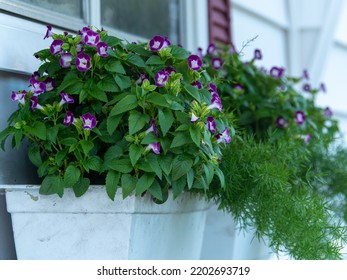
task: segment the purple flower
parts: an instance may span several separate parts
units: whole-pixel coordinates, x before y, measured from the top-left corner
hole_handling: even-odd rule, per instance
[[[303,90],[307,92],[310,92],[311,91],[311,87],[310,84],[307,83],[303,85]]]
[[[176,73],[176,69],[175,69],[171,66],[169,66],[165,68],[165,71],[168,73],[169,77],[172,73]]]
[[[52,55],[55,55],[63,51],[62,46],[64,42],[61,40],[54,40],[51,45],[50,47],[50,51]]]
[[[190,55],[188,58],[188,64],[190,68],[191,69],[195,71],[197,71],[201,68],[202,64],[202,62],[200,58],[198,57],[200,56],[194,55]]]
[[[158,142],[154,142],[156,143],[149,144],[146,149],[146,151],[151,150],[156,154],[160,154],[160,143]]]
[[[236,53],[237,52],[235,46],[231,43],[229,50],[229,53]]]
[[[241,84],[237,83],[236,85],[235,83],[234,89],[237,90],[241,91],[245,89],[244,88]]]
[[[221,100],[218,94],[219,93],[214,92],[212,95],[211,103],[212,104],[207,107],[210,109],[210,110],[216,108],[221,112],[222,112],[222,105]]]
[[[208,116],[210,117],[207,117],[207,126],[208,128],[211,133],[216,133],[216,123],[213,117],[212,116]]]
[[[305,69],[303,72],[303,78],[307,80],[309,80],[309,74],[307,70]]]
[[[227,144],[231,142],[231,137],[229,133],[229,131],[227,127],[225,127],[225,129],[221,134],[220,132],[217,136],[216,134],[217,143],[225,142],[223,143]]]
[[[210,55],[214,55],[216,52],[216,48],[215,44],[211,43],[211,45],[210,43],[207,49],[207,54]]]
[[[140,76],[136,82],[137,84],[141,84],[144,82],[142,81],[148,80],[148,78],[146,74],[142,73],[141,72]]]
[[[274,78],[282,78],[284,74],[284,69],[282,68],[276,67],[272,67],[270,71],[270,75]]]
[[[82,51],[83,47],[83,45],[81,44],[77,44],[75,48],[76,48],[76,52],[79,53]]]
[[[332,110],[328,107],[326,107],[324,111],[324,115],[328,117],[332,117],[333,115],[333,114]]]
[[[72,96],[64,92],[61,92],[60,94],[62,98],[60,102],[60,105],[62,105],[66,103],[69,104],[74,103],[74,100]]]
[[[159,36],[155,36],[150,40],[149,45],[151,50],[154,51],[159,51],[163,47],[165,39],[163,37]]]
[[[36,95],[39,95],[46,91],[46,84],[40,81],[34,80],[36,79],[31,78],[30,81],[30,83],[32,86],[33,93]]]
[[[109,55],[108,52],[108,45],[104,42],[99,42],[97,45],[97,52],[99,56],[106,57]]]
[[[52,26],[51,25],[47,25],[47,29],[44,39],[46,39],[52,36],[53,32],[52,31]]]
[[[45,85],[47,93],[48,91],[52,91],[54,88],[54,79],[50,78],[47,78],[45,81]]]
[[[200,119],[200,118],[195,115],[193,111],[191,114],[191,120],[189,120],[193,123],[194,123]]]
[[[303,111],[299,110],[297,111],[296,112],[294,118],[296,123],[299,125],[301,125],[305,122],[306,118],[306,117]]]
[[[97,121],[96,122],[96,117],[90,114],[91,113],[87,113],[81,116],[83,124],[83,129],[89,130],[93,129],[96,125]]]
[[[203,88],[202,87],[202,86],[201,82],[197,80],[197,81],[192,82],[191,85],[194,86],[195,86],[199,89]]]
[[[96,46],[99,42],[100,38],[100,35],[96,32],[92,31],[94,30],[89,29],[86,33],[84,37],[84,42],[88,45],[92,46]]]
[[[203,51],[202,53],[203,50],[200,46],[197,50],[197,54],[201,60],[202,58],[203,60]]]
[[[24,90],[18,92],[12,91],[11,98],[14,101],[18,100],[20,104],[25,104],[25,95],[28,93]]]
[[[90,67],[91,65],[90,61],[91,59],[89,55],[84,53],[80,53],[77,55],[76,62],[76,66],[79,71],[83,72],[87,71]]]
[[[63,123],[65,126],[69,126],[75,122],[77,120],[74,117],[73,113],[69,111],[67,111],[66,114],[65,119],[64,117]]]
[[[31,104],[31,110],[34,111],[36,109],[42,110],[44,108],[39,104],[38,103],[38,97],[36,96],[32,96],[31,98],[30,96]]]
[[[217,86],[215,84],[211,83],[209,85],[208,91],[210,91],[212,93],[217,93]]]
[[[223,62],[221,58],[212,58],[212,67],[216,70],[220,69],[222,66]]]
[[[254,54],[254,60],[261,60],[262,58],[262,53],[260,49],[255,49]]]
[[[144,132],[147,134],[151,132],[152,132],[158,137],[159,135],[157,130],[156,127],[155,123],[153,118],[151,118],[150,121],[150,128],[149,128]]]
[[[275,124],[280,128],[286,128],[288,125],[288,121],[282,116],[280,116],[276,119]]]
[[[306,134],[308,135],[301,135],[301,139],[303,139],[305,143],[305,144],[309,144],[310,141],[312,137],[310,134]]]
[[[321,83],[320,86],[320,90],[324,92],[325,94],[326,92],[326,87],[324,83]]]
[[[59,62],[62,68],[67,68],[71,66],[72,56],[73,55],[69,52],[65,53],[63,53],[60,58]]]
[[[88,27],[83,27],[81,31],[79,31],[80,36],[81,34],[82,42],[84,43],[86,42],[86,38],[88,31],[92,30]]]
[[[163,70],[161,70],[157,73],[155,77],[156,85],[158,87],[163,87],[167,81],[169,77],[169,75],[165,70],[164,68]]]
[[[164,39],[162,49],[164,49],[168,48],[171,44],[171,43],[167,37],[164,37]]]
[[[36,71],[32,74],[31,79],[36,80],[40,78],[40,76],[38,72]]]

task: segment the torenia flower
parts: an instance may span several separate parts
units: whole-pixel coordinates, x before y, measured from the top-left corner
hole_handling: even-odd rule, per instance
[[[217,86],[215,84],[211,83],[209,85],[208,91],[210,91],[213,95],[213,93],[217,93]]]
[[[201,60],[202,58],[203,60],[203,51],[202,53],[203,50],[200,46],[197,50],[197,54]]]
[[[296,112],[294,118],[296,123],[299,125],[301,125],[305,122],[306,118],[306,117],[303,111],[299,110],[297,111]]]
[[[210,110],[216,108],[221,112],[222,112],[222,105],[221,100],[219,96],[215,91],[212,95],[211,103],[212,104],[207,107],[210,109]]]
[[[77,120],[74,117],[73,113],[69,111],[67,111],[66,114],[65,119],[64,117],[63,123],[65,126],[69,126],[75,122]]]
[[[164,37],[164,39],[162,49],[164,49],[168,48],[171,44],[171,43],[168,38],[169,37]]]
[[[91,30],[89,27],[83,27],[85,28],[81,28],[83,29],[79,31],[79,33],[81,36],[82,42],[85,43],[86,41],[87,32]]]
[[[221,134],[220,132],[217,136],[216,134],[216,137],[218,143],[224,142],[223,143],[227,144],[231,142],[231,137],[229,133],[228,127],[225,127],[225,129]]]
[[[99,43],[100,39],[100,35],[96,32],[90,29],[86,32],[86,33],[84,37],[84,42],[88,45],[92,46],[96,46]]]
[[[212,58],[212,67],[216,70],[220,69],[222,66],[223,62],[221,58]]]
[[[38,103],[38,97],[36,96],[32,96],[31,98],[30,96],[31,104],[31,110],[34,111],[36,109],[42,110],[44,108],[39,104]]]
[[[303,90],[307,92],[310,92],[311,91],[311,87],[310,84],[307,83],[303,85]]]
[[[64,92],[61,92],[60,94],[62,98],[59,104],[60,104],[60,106],[66,103],[69,104],[74,103],[74,100],[72,96]]]
[[[108,45],[104,42],[99,42],[97,45],[97,52],[99,56],[106,57],[109,55],[107,49],[108,51]]]
[[[45,81],[46,91],[49,92],[47,91],[52,91],[54,88],[54,79],[50,78],[47,78]]]
[[[83,124],[83,129],[88,130],[89,130],[93,129],[96,125],[97,121],[96,122],[96,117],[90,114],[91,113],[87,113],[81,116]]]
[[[144,82],[142,81],[148,80],[148,78],[146,74],[142,73],[141,72],[140,76],[136,82],[137,84],[141,84]]]
[[[161,150],[160,143],[158,142],[154,142],[156,143],[149,144],[146,149],[146,151],[151,150],[156,154],[160,154],[160,148]]]
[[[175,69],[171,66],[169,66],[165,68],[165,71],[168,73],[169,77],[172,73],[176,73],[176,69]]]
[[[150,122],[150,128],[149,128],[144,132],[147,134],[151,132],[152,132],[157,136],[159,135],[157,130],[156,127],[153,117],[152,119],[151,117]]]
[[[211,45],[210,43],[207,49],[207,53],[208,55],[212,55],[216,54],[216,48],[215,44],[211,43]]]
[[[64,42],[61,40],[54,40],[51,45],[50,47],[50,51],[52,55],[55,55],[60,53],[61,51],[62,53],[62,46]]]
[[[38,81],[33,78],[31,80],[30,78],[30,83],[32,86],[33,93],[36,95],[39,95],[46,91],[46,84],[40,81]]]
[[[153,51],[159,51],[163,47],[165,39],[163,37],[159,36],[155,36],[150,40],[149,45],[150,49]]]
[[[284,74],[284,69],[282,68],[276,67],[272,67],[270,71],[270,75],[274,78],[282,78]]]
[[[288,121],[282,116],[280,116],[276,119],[275,124],[280,128],[286,128],[288,125]]]
[[[81,52],[81,53],[78,54],[76,60],[76,66],[79,71],[83,72],[87,71],[90,67],[91,65],[90,61],[91,59],[89,55]]]
[[[47,29],[44,39],[46,39],[52,36],[53,32],[52,31],[52,26],[51,25],[47,25]]]
[[[202,62],[200,58],[198,57],[200,56],[194,55],[190,55],[188,58],[188,64],[190,68],[191,69],[195,71],[198,71],[202,66]]]
[[[238,91],[244,90],[244,87],[242,85],[238,83],[239,84],[235,84],[234,89],[236,90],[240,90]]]
[[[199,89],[203,88],[202,87],[202,86],[201,82],[197,80],[197,81],[192,82],[191,85],[194,86],[195,86]]]
[[[305,69],[303,72],[303,78],[307,80],[309,80],[309,74],[307,70]]]
[[[309,144],[310,141],[312,137],[310,134],[306,134],[308,135],[301,135],[300,138],[304,140],[305,144]]]
[[[194,123],[200,119],[200,118],[195,115],[193,111],[191,114],[191,120],[189,120],[193,123]]]
[[[25,95],[28,93],[24,90],[22,91],[17,91],[19,92],[12,91],[11,98],[14,101],[18,100],[19,103],[24,104],[25,104]]]
[[[320,86],[320,90],[324,92],[325,94],[326,92],[326,87],[324,83],[321,83]]]
[[[69,52],[65,53],[63,53],[60,58],[59,62],[62,68],[67,68],[71,66],[72,56],[73,55]]]
[[[254,54],[254,60],[261,60],[262,58],[262,53],[260,49],[255,49]]]
[[[326,107],[324,111],[324,115],[328,117],[332,117],[333,113],[331,109],[328,107]]]
[[[216,133],[216,123],[213,117],[212,116],[208,116],[210,117],[207,117],[207,126],[208,128],[211,133]]]
[[[163,87],[167,81],[169,77],[169,74],[164,70],[165,69],[161,70],[157,73],[155,77],[156,85],[158,87]]]

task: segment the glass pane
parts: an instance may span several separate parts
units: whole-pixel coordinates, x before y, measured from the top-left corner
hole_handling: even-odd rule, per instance
[[[69,16],[81,18],[83,17],[83,11],[82,0],[16,0],[19,1],[24,2],[31,5],[37,6],[41,8],[44,8],[48,10],[64,14]]]
[[[167,36],[172,43],[179,43],[179,11],[178,0],[119,0],[115,1],[111,0],[101,0],[101,9],[102,25],[111,27],[133,34],[150,39],[155,35]]]

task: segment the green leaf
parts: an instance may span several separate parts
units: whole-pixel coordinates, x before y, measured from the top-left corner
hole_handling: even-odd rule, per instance
[[[92,156],[86,160],[83,165],[89,169],[94,171],[101,172],[102,168],[102,166],[103,162],[101,158],[97,156]]]
[[[136,186],[136,190],[135,194],[136,196],[140,195],[151,187],[154,181],[155,177],[155,175],[154,174],[150,174],[146,173],[137,181]]]
[[[32,126],[34,127],[26,126],[23,128],[29,133],[41,139],[42,140],[46,140],[46,126],[41,122],[37,122]]]
[[[137,145],[133,144],[129,146],[129,154],[130,160],[132,165],[135,166],[135,165],[141,156],[143,151],[143,150],[142,146]]]
[[[171,53],[174,58],[179,59],[181,60],[186,59],[189,57],[189,52],[183,48],[176,46],[173,45],[169,47],[171,48]]]
[[[65,171],[64,176],[64,183],[66,187],[72,187],[79,181],[81,174],[80,169],[73,165],[69,165]]]
[[[18,150],[20,147],[21,141],[22,143],[23,136],[23,132],[19,130],[17,130],[14,135],[15,144],[15,148]]]
[[[107,119],[107,132],[110,134],[108,135],[112,135],[118,126],[121,120],[123,115],[119,114],[121,115],[109,116]]]
[[[108,63],[106,65],[105,63],[105,68],[107,71],[122,74],[126,74],[126,73],[123,67],[121,62],[118,60],[114,59],[110,59]]]
[[[171,155],[167,155],[165,156],[161,156],[159,160],[159,163],[162,169],[166,175],[169,175],[172,169],[173,159]]]
[[[39,177],[43,177],[43,176],[47,175],[48,168],[49,164],[49,161],[46,161],[42,163],[39,167],[37,171]]]
[[[172,180],[175,181],[177,180],[188,173],[191,168],[193,164],[193,160],[190,159],[182,155],[180,155],[176,157],[173,162],[172,173]]]
[[[114,159],[106,162],[107,167],[113,170],[123,173],[130,173],[133,169],[132,165],[129,159]]]
[[[154,92],[149,94],[148,94],[146,98],[146,101],[153,104],[164,107],[170,107],[170,105],[167,101],[164,96],[158,93]]]
[[[185,177],[184,177],[179,178],[179,179],[172,182],[173,196],[174,199],[176,199],[184,190],[187,182]]]
[[[83,82],[79,81],[77,81],[72,84],[68,86],[64,89],[64,91],[70,94],[75,95],[80,94],[82,90],[84,85]]]
[[[148,133],[143,139],[141,142],[141,144],[146,145],[147,145],[158,142],[159,140],[157,136],[153,133]]]
[[[106,93],[103,91],[95,89],[91,89],[93,90],[89,90],[88,95],[96,99],[104,102],[108,102],[108,99]]]
[[[32,146],[28,148],[28,156],[30,160],[34,165],[38,167],[42,164],[42,160],[40,150],[41,149],[37,146]]]
[[[136,186],[137,179],[132,176],[129,174],[123,174],[121,178],[122,190],[123,199],[127,197],[135,190]]]
[[[206,178],[207,181],[206,181],[208,185],[210,185],[213,179],[214,175],[214,169],[212,165],[210,164],[205,164],[203,165]]]
[[[155,154],[148,154],[147,159],[148,157],[148,163],[153,171],[155,172],[159,179],[162,179],[162,169],[158,162],[159,156]]]
[[[85,194],[88,189],[90,185],[90,180],[87,178],[80,178],[77,183],[73,186],[73,190],[75,194],[76,197],[80,197],[84,194]]]
[[[200,147],[201,141],[201,135],[200,128],[196,125],[192,125],[189,130],[190,132],[191,139],[192,139],[195,144],[199,147]]]
[[[194,179],[194,170],[192,169],[191,168],[187,174],[187,180],[188,188],[191,189],[193,185]]]
[[[109,76],[109,77],[103,79],[98,82],[97,86],[100,90],[108,92],[119,92],[121,91],[119,87],[113,77]]]
[[[152,196],[160,201],[164,200],[163,199],[163,195],[161,187],[159,183],[155,180],[152,185],[148,190],[149,192]]]
[[[102,36],[102,41],[106,43],[110,46],[114,47],[122,42],[122,40],[114,36],[113,36],[105,35],[107,36]]]
[[[139,66],[137,67],[142,67],[142,68],[146,67],[146,66],[142,58],[138,55],[133,53],[129,53],[127,57],[127,61],[134,65]]]
[[[115,80],[117,84],[121,90],[122,91],[130,87],[131,85],[131,80],[129,76],[117,75],[115,78]]]
[[[78,143],[77,139],[72,137],[67,137],[69,138],[65,138],[60,141],[61,144],[66,146],[70,146]]]
[[[46,176],[42,182],[39,192],[40,194],[44,195],[48,195],[57,194],[61,197],[63,196],[64,192],[64,186],[62,178],[60,176],[48,175],[50,176]]]
[[[59,92],[63,91],[70,86],[77,84],[82,84],[82,88],[83,86],[83,85],[81,81],[78,76],[77,70],[73,71],[72,69],[72,71],[68,71],[68,72],[65,76],[59,87],[58,87],[56,91]],[[71,93],[70,91],[67,93]]]
[[[151,51],[146,50],[143,46],[136,44],[127,44],[126,47],[127,50],[130,51],[137,53],[141,55],[149,57],[150,56],[153,54]]]
[[[223,188],[224,190],[225,186],[225,178],[223,172],[218,168],[216,168],[215,172],[217,175],[219,179],[221,184],[221,188]]]
[[[63,162],[66,157],[66,155],[68,151],[66,150],[60,150],[60,151],[56,153],[55,159],[56,163],[59,167],[61,166]]]
[[[191,85],[187,85],[183,88],[185,88],[188,94],[200,103],[201,102],[200,95],[199,91],[198,91],[197,87]]]
[[[178,97],[166,94],[164,97],[166,99],[166,103],[169,104],[169,108],[173,110],[179,111],[183,111],[186,109],[179,103],[181,102],[179,98]]]
[[[123,155],[123,151],[122,148],[117,145],[114,145],[109,148],[104,155],[104,161],[110,161],[116,158],[118,158]]]
[[[145,115],[137,111],[131,111],[129,115],[129,134],[132,135],[139,131],[140,130],[147,124],[149,123],[149,116],[147,115]]]
[[[164,137],[171,127],[174,121],[174,117],[172,111],[168,109],[163,109],[165,110],[159,110],[159,115],[158,113],[159,119],[159,124]]]
[[[60,127],[58,126],[54,126],[47,129],[47,140],[52,141],[50,142],[56,143],[56,140],[59,130]]]
[[[118,115],[136,108],[138,105],[137,97],[134,95],[127,95],[116,104],[112,109],[110,113],[110,116],[113,116]]]
[[[189,143],[191,143],[191,139],[187,132],[178,132],[174,138],[171,144],[171,148],[179,147],[185,145]]]
[[[89,152],[93,149],[94,145],[92,141],[82,140],[81,139],[80,144],[81,146],[85,155],[89,155]]]
[[[147,65],[160,65],[164,64],[164,63],[159,56],[155,55],[152,55],[146,62]]]
[[[120,178],[121,173],[111,170],[107,172],[106,179],[106,191],[111,200],[113,200],[114,202],[115,195],[119,184]]]

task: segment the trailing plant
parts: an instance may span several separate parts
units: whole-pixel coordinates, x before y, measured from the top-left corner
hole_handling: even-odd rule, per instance
[[[29,82],[29,89],[12,92],[12,99],[20,104],[18,108],[9,118],[7,128],[1,132],[0,141],[3,147],[8,136],[12,135],[12,146],[17,149],[26,137],[30,143],[28,151],[29,158],[38,168],[38,175],[43,178],[40,190],[41,194],[56,194],[63,196],[65,188],[73,188],[76,196],[82,196],[87,190],[93,177],[104,177],[107,193],[112,200],[120,184],[124,198],[132,194],[139,195],[147,191],[159,202],[164,202],[168,195],[168,189],[172,187],[175,198],[185,190],[200,192],[207,191],[214,176],[219,177],[221,185],[224,186],[224,177],[219,167],[219,162],[222,156],[220,147],[230,142],[233,131],[222,111],[221,101],[216,91],[198,88],[192,85],[199,80],[207,86],[210,81],[205,77],[200,78],[205,69],[200,58],[177,46],[172,45],[167,38],[156,36],[148,43],[126,43],[102,30],[94,30],[90,27],[86,27],[79,31],[77,35],[53,33],[49,25],[45,38],[53,38],[50,48],[39,51],[34,55],[41,61],[41,66],[32,76]]]

